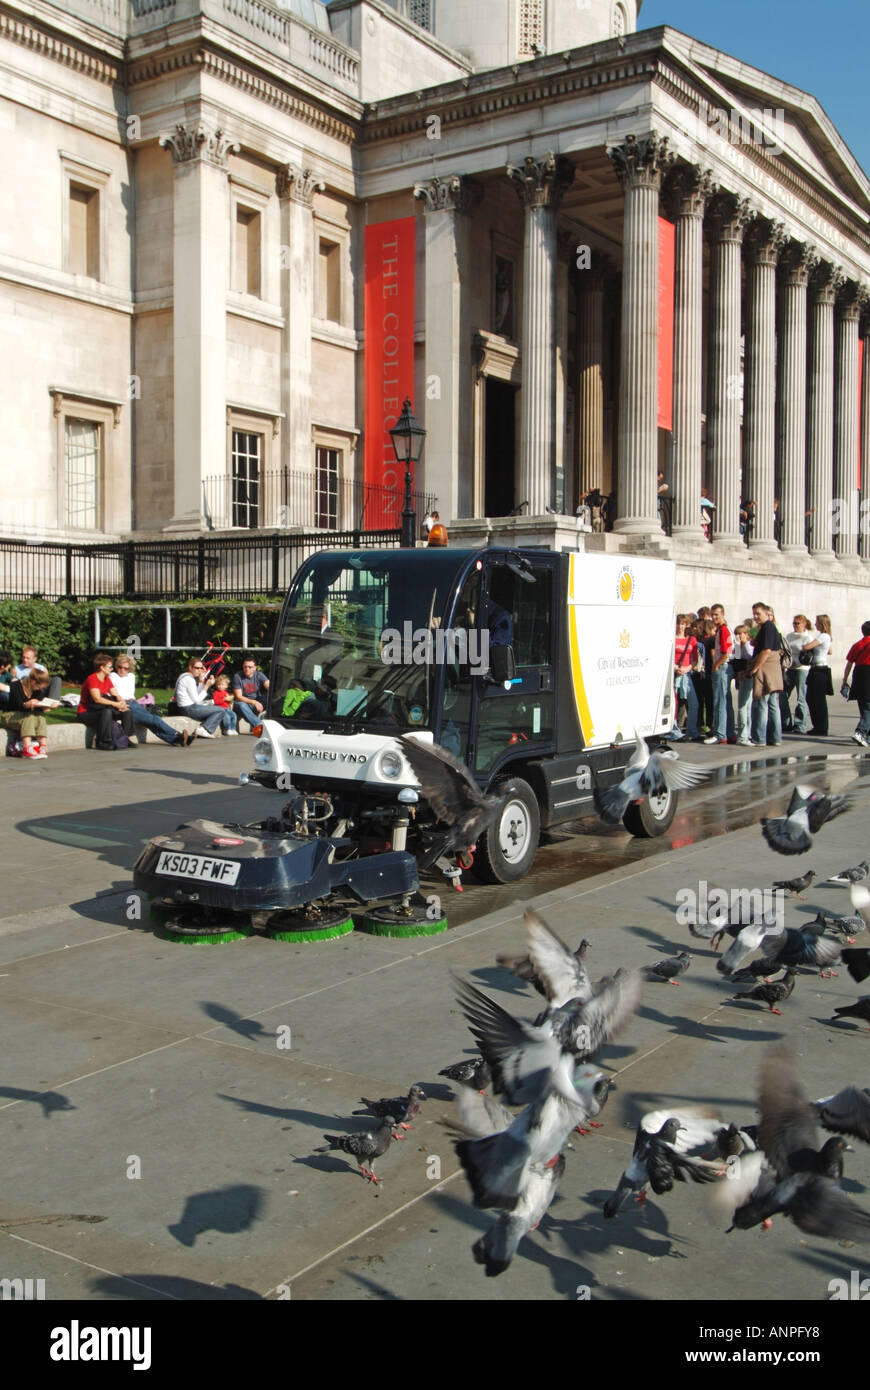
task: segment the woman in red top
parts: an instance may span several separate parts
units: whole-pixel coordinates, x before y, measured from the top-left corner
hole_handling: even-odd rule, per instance
[[[698,711],[698,700],[691,674],[694,668],[698,651],[698,645],[696,637],[688,632],[689,614],[678,614],[676,621],[676,630],[674,656],[675,693],[678,700],[686,705],[686,731],[689,737],[696,741],[700,739],[697,721]]]
[[[844,674],[842,692],[851,701],[858,701],[860,716],[858,725],[852,737],[853,741],[864,747],[870,746],[870,675],[870,622],[865,622],[862,626],[862,639],[848,650]],[[850,688],[849,677],[854,666],[854,676]]]
[[[77,716],[79,722],[96,729],[96,747],[103,751],[114,751],[115,746],[112,729],[113,720],[118,720],[129,740],[134,731],[133,719],[128,704],[118,696],[111,682],[110,675],[113,664],[111,653],[99,652],[94,659],[94,673],[87,678],[82,686]]]

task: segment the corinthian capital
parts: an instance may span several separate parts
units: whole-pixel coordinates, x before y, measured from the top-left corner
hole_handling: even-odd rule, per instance
[[[431,179],[414,185],[414,197],[424,202],[424,214],[440,211],[451,211],[471,215],[478,205],[482,196],[482,188],[472,179],[455,173],[443,177],[437,176]]]
[[[749,200],[730,194],[724,194],[715,199],[711,207],[711,221],[714,238],[720,242],[742,242],[744,234],[749,224],[757,214]]]
[[[829,262],[820,262],[813,277],[812,286],[814,298],[817,303],[825,305],[834,305],[847,277],[843,270]]]
[[[675,165],[668,179],[666,195],[670,210],[674,217],[703,217],[709,202],[719,191],[719,186],[715,181],[713,171],[696,166],[682,164]]]
[[[780,264],[784,274],[786,284],[800,288],[806,287],[819,262],[818,249],[807,243],[790,241],[785,246],[780,257]]]
[[[669,141],[667,137],[660,137],[655,131],[641,138],[629,134],[621,145],[610,147],[607,153],[624,188],[642,186],[660,188],[662,177],[674,163],[675,155],[669,151]]]
[[[751,259],[757,265],[776,267],[787,239],[785,226],[781,223],[775,223],[766,218],[758,217],[751,222],[746,234],[746,243]]]
[[[512,180],[521,202],[528,207],[551,207],[557,204],[567,186],[574,180],[574,165],[550,151],[542,160],[530,155],[525,157],[521,166],[509,164],[506,168],[506,173]]]
[[[838,297],[837,304],[838,315],[842,321],[858,322],[866,301],[866,288],[851,280],[845,283]]]
[[[221,169],[227,169],[229,152],[238,152],[240,145],[229,138],[222,128],[211,129],[202,122],[191,125],[177,124],[172,134],[161,135],[158,140],[161,147],[171,149],[173,162],[176,166],[199,160],[210,163]]]
[[[311,206],[315,191],[322,191],[326,188],[324,182],[318,179],[312,170],[289,162],[278,169],[276,177],[276,191],[280,199],[290,198],[307,206]]]

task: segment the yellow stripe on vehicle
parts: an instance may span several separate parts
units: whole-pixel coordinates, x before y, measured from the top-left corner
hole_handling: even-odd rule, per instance
[[[593,723],[584,684],[580,659],[577,624],[578,615],[575,603],[568,602],[567,609],[569,645],[573,689],[578,718],[585,744],[591,743],[594,732]],[[571,554],[570,561],[569,586],[569,598],[573,598],[575,593],[575,557]]]

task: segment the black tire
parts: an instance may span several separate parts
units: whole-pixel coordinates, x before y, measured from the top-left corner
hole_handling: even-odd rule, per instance
[[[474,863],[474,873],[482,882],[506,884],[519,881],[528,873],[535,859],[540,839],[540,810],[538,799],[530,785],[521,778],[512,777],[504,780],[495,790],[502,793],[510,785],[504,807],[495,822],[478,840]]]
[[[646,797],[641,804],[630,804],[623,818],[623,825],[636,838],[656,838],[664,834],[670,826],[676,814],[679,793],[670,789],[651,801]]]

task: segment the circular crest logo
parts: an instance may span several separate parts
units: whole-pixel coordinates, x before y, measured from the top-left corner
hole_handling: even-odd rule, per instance
[[[635,590],[635,582],[633,571],[627,566],[623,566],[619,575],[617,587],[618,598],[624,602],[628,602],[633,598]]]

